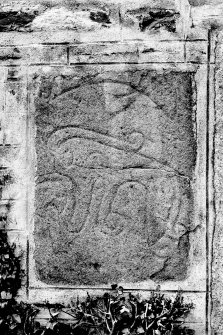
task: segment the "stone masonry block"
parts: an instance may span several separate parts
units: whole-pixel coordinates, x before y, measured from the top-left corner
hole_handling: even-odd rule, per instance
[[[56,1],[52,3],[44,1],[39,1],[36,3],[28,1],[22,3],[18,1],[13,4],[11,1],[0,8],[0,31],[18,31],[22,32],[25,31],[29,32],[37,30],[61,30],[59,29],[83,31],[100,30],[102,26],[108,28],[119,23],[118,6],[113,3],[108,3],[105,1],[65,1]]]
[[[26,143],[26,136],[27,106],[27,102],[25,82],[24,81],[20,82],[8,81],[5,88],[6,100],[5,112],[3,116],[2,127],[4,134],[4,140],[5,144],[16,145]]]
[[[187,274],[189,245],[189,232],[192,226],[193,196],[190,182],[194,169],[196,148],[191,113],[192,94],[190,73],[173,73],[159,74],[149,69],[133,70],[118,69],[107,72],[102,66],[93,67],[81,66],[63,73],[55,69],[35,76],[38,83],[35,102],[35,119],[37,130],[35,143],[37,158],[35,213],[35,249],[34,256],[38,278],[45,283],[54,284],[91,285],[123,281],[128,282],[136,282],[149,279],[165,280],[170,279],[184,279]]]
[[[223,94],[222,90],[223,84],[223,71],[222,64],[218,63],[215,75],[215,92],[216,96],[215,105],[216,110],[215,119],[215,127],[214,146],[215,150],[214,163],[215,170],[214,171],[215,176],[214,179],[215,203],[216,216],[215,217],[212,255],[213,259],[212,264],[212,281],[211,285],[212,293],[212,329],[217,334],[221,334],[223,331],[222,303],[223,299],[223,275],[221,270],[223,266],[223,245],[222,247],[223,231],[222,227],[223,209],[222,203],[223,195],[223,144],[223,115],[222,111],[223,107]],[[217,53],[221,52],[222,45],[219,42]],[[219,63],[221,58],[217,59]]]
[[[170,32],[176,32],[176,20],[180,15],[173,9],[166,9],[165,7],[157,8],[157,6],[154,8],[148,5],[143,7],[139,7],[135,9],[129,9],[128,6],[124,7],[122,15],[122,22],[124,26],[129,27],[133,27],[143,32],[147,31],[147,32],[159,29],[164,29]]]
[[[74,45],[69,48],[70,52],[69,54],[70,64],[79,63],[103,63],[110,62],[119,63],[117,62],[124,63],[129,63],[133,62],[134,63],[138,62],[138,51],[137,44],[123,43],[106,43],[102,44],[96,44]]]
[[[3,201],[2,210],[8,208],[6,220],[4,223],[6,229],[11,229],[24,230],[26,227],[26,182],[24,178],[26,175],[25,171],[26,167],[27,150],[27,129],[28,109],[27,80],[26,71],[24,68],[17,66],[2,67],[4,70],[4,81],[0,83],[2,90],[1,98],[2,98],[1,126],[2,142],[0,146],[0,170],[2,174],[0,192],[1,190],[1,200]]]
[[[166,62],[184,62],[184,42],[175,41],[167,42],[160,42],[148,41],[143,43],[138,42],[136,43],[132,42],[126,43],[113,43],[76,45],[70,47],[69,60],[70,58],[70,64],[81,63],[119,63],[140,63],[153,62],[157,63]]]
[[[139,63],[153,62],[158,63],[167,62],[172,62],[177,63],[184,62],[184,42],[175,41],[168,42],[146,41],[146,42],[138,44],[139,56]]]
[[[207,51],[208,45],[206,41],[200,41],[199,44],[195,42],[186,42],[186,60],[187,62],[198,63],[206,63],[207,61]]]
[[[223,58],[223,35],[221,31],[220,31],[216,34],[218,34],[217,39],[215,35],[215,37],[213,37],[213,41],[212,43],[214,47],[213,51],[212,52],[212,58],[213,64],[215,61],[218,65],[218,68],[221,67],[221,63]]]
[[[15,65],[46,64],[67,64],[67,46],[63,45],[32,45],[30,46],[4,47],[0,47],[0,60],[2,64],[7,65]]]

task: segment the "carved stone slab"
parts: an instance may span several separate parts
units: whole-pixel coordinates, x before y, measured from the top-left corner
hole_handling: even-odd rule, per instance
[[[93,67],[81,66],[62,74],[58,68],[39,76],[37,80],[38,84],[37,96],[35,100],[36,146],[37,161],[35,207],[35,260],[37,272],[40,280],[50,284],[96,285],[117,282],[136,282],[148,279],[171,280],[183,280],[187,275],[189,244],[189,232],[192,228],[193,206],[193,196],[191,186],[195,164],[196,148],[193,129],[192,100],[192,74],[170,71],[158,72],[144,68],[128,70],[123,67],[113,67],[108,70],[99,66]]]

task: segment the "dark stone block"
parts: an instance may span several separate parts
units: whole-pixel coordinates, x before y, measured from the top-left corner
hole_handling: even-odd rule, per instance
[[[172,10],[163,8],[163,9],[160,8],[156,9],[148,7],[143,7],[135,9],[131,10],[127,10],[124,15],[123,17],[123,21],[124,25],[129,25],[131,26],[136,21],[140,22],[139,23],[139,28],[141,31],[152,30],[156,30],[161,28],[161,27],[166,29],[167,31],[171,32],[175,32],[176,30],[176,19],[181,15],[174,10]],[[132,20],[132,24],[131,23]]]
[[[92,73],[81,66],[72,77],[59,72],[42,77],[36,104],[36,116],[37,134],[36,138],[37,168],[35,231],[35,257],[37,274],[42,281],[50,284],[55,283],[93,285],[124,281],[135,282],[148,279],[173,280],[185,278],[188,264],[189,239],[188,234],[192,227],[193,197],[191,188],[196,154],[195,138],[193,133],[191,75],[173,72],[158,74],[154,71],[143,70],[122,72]]]
[[[208,4],[210,4],[211,1],[209,0],[189,0],[190,5],[195,6],[200,6]]]
[[[18,31],[22,28],[26,28],[26,26],[32,22],[36,16],[36,15],[24,12],[19,11],[19,12],[14,11],[10,11],[8,12],[0,12],[0,32],[15,31],[19,30]]]

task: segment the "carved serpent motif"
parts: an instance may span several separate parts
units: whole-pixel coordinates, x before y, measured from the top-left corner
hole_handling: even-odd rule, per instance
[[[173,172],[164,172],[162,177],[158,176],[158,181],[155,187],[152,175],[154,174],[152,161],[152,170],[146,168],[142,169],[132,168],[122,171],[117,170],[116,177],[112,173],[114,166],[106,151],[110,148],[124,152],[129,151],[141,158],[140,147],[136,148],[130,144],[111,137],[74,127],[58,130],[49,137],[48,146],[58,162],[62,165],[69,177],[62,176],[59,174],[46,177],[52,182],[61,185],[61,190],[67,187],[66,201],[63,209],[55,216],[65,217],[69,211],[68,230],[77,235],[81,234],[97,225],[103,234],[116,235],[121,233],[126,229],[134,230],[134,225],[141,226],[142,235],[148,236],[147,241],[148,245],[158,257],[167,257],[169,253],[168,247],[164,250],[157,247],[161,240],[165,240],[167,245],[174,243],[187,231],[188,227],[184,220],[187,204],[183,204],[179,196],[180,190],[178,178]],[[168,189],[168,194],[162,195],[156,195],[162,204],[166,204],[167,209],[163,208],[153,196],[154,192],[161,193],[159,186],[160,180],[164,190]],[[45,205],[52,208],[52,200]],[[163,166],[155,161],[156,168]],[[148,157],[147,164],[151,162],[152,158]],[[92,162],[96,156],[96,163],[92,165]],[[44,180],[39,186],[44,188]],[[155,200],[156,204],[152,205]]]

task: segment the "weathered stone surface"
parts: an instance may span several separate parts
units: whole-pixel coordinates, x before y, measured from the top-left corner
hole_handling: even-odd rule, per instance
[[[3,122],[4,117],[2,116],[4,116],[5,98],[4,94],[1,94],[0,97],[0,145],[4,144],[5,139],[5,135],[2,125],[4,121]],[[4,92],[5,85],[4,83],[6,72],[5,70],[1,68],[0,73],[0,88],[1,92]]]
[[[105,43],[77,44],[69,47],[69,58],[70,64],[81,63],[150,63],[152,62],[157,63],[168,62],[183,63],[185,60],[184,53],[185,55],[184,49],[185,45],[183,41],[160,42],[156,41],[145,41],[147,42],[119,43]]]
[[[35,14],[33,14],[25,12],[9,11],[10,12],[0,12],[0,32],[13,31],[23,31],[27,29],[29,29],[31,23],[34,19],[35,18]]]
[[[121,19],[122,24],[133,26],[136,24],[141,31],[163,28],[175,33],[176,27],[176,18],[178,15],[175,10],[177,6],[174,0],[159,1],[134,1],[89,1],[80,0],[76,1],[53,1],[55,2],[39,1],[35,3],[31,1],[25,1],[21,4],[18,2],[2,5],[0,9],[0,31],[19,31],[52,30],[66,29],[70,30],[85,31],[97,30],[103,27],[111,27],[115,24],[119,24]]]
[[[185,73],[185,69],[195,72],[203,66],[188,63],[207,63],[207,39],[207,28],[220,27],[222,20],[222,8],[220,0],[209,1],[212,6],[196,6],[208,5],[208,1],[189,1],[194,7],[187,6],[188,1],[135,0],[81,1],[3,0],[1,4],[0,26],[1,34],[0,63],[8,68],[1,72],[0,81],[0,109],[1,126],[0,135],[0,168],[10,167],[16,184],[7,186],[8,168],[1,174],[0,191],[3,199],[0,203],[0,226],[12,199],[7,228],[21,230],[24,241],[29,234],[31,252],[29,262],[30,282],[33,286],[29,293],[34,302],[40,298],[67,302],[73,291],[59,289],[57,284],[81,285],[101,285],[116,281],[130,283],[129,287],[153,289],[158,281],[164,281],[164,290],[175,290],[179,286],[186,290],[202,291],[202,299],[192,294],[190,298],[195,304],[195,310],[188,322],[195,322],[196,334],[205,334],[205,285],[204,281],[205,209],[201,204],[205,198],[205,161],[202,157],[205,146],[205,120],[205,94],[198,93],[203,89],[206,93],[205,71],[197,75],[192,87],[193,75]],[[213,276],[213,330],[222,334],[222,277],[220,269],[222,264],[221,153],[221,81],[222,71],[217,69],[217,78],[219,89],[217,96],[216,172],[215,176],[217,217],[214,241]],[[42,69],[41,65],[31,81],[41,83],[29,98],[37,92],[36,107],[36,151],[37,155],[35,232],[32,231],[32,197],[34,178],[33,142],[29,139],[34,137],[35,129],[30,126],[32,115],[32,106],[27,107],[27,96],[23,93],[29,88],[25,75],[20,73],[20,64],[27,66],[34,64],[62,65],[75,64],[75,70],[68,68],[59,70],[49,66],[45,74],[38,76]],[[144,70],[129,70],[127,63],[163,63],[175,63],[176,70],[158,71],[159,64],[143,65]],[[76,66],[77,63],[113,63],[124,63],[119,67],[113,65],[106,72],[104,65],[90,68]],[[217,51],[213,46],[212,52],[220,64],[222,56],[222,47],[218,46]],[[196,150],[193,126],[197,134],[198,150],[196,172],[194,176]],[[36,277],[33,273],[33,250],[35,246]],[[192,122],[192,91],[197,104],[194,108]],[[24,252],[28,246],[25,242],[22,247]],[[205,27],[201,34],[198,25]],[[23,83],[17,83],[23,75]],[[8,81],[2,85],[3,78]]]
[[[28,107],[27,94],[27,80],[26,71],[22,66],[18,67],[11,66],[7,67],[1,67],[1,73],[0,86],[1,90],[0,107],[1,142],[0,145],[0,205],[0,225],[6,229],[25,230],[26,226],[27,201],[26,197],[27,177],[27,157],[28,153],[27,146],[27,111]]]
[[[190,5],[195,6],[201,6],[206,4],[210,2],[210,0],[189,0]]]
[[[57,30],[64,29],[82,31],[90,31],[98,29],[105,27],[109,28],[111,25],[111,21],[109,15],[106,11],[96,10],[98,11],[90,10],[88,11],[86,7],[85,10],[74,11],[61,7],[63,8],[52,8],[48,9],[42,14],[35,19],[32,23],[32,30],[43,30],[47,29],[52,30]]]
[[[142,7],[148,5],[154,8],[164,8],[171,9],[175,8],[177,0],[74,0],[76,1],[70,0],[65,1],[61,0],[48,1],[44,0],[22,0],[24,1],[16,0],[2,0],[0,5],[0,9],[5,10],[9,8],[13,8],[17,10],[24,8],[30,8],[34,7],[37,8],[41,6],[52,8],[51,7],[65,6],[69,8],[72,8],[92,6],[102,8],[105,6],[119,5],[121,4],[133,8],[141,6]]]
[[[68,1],[64,2],[60,1],[53,3],[45,1],[40,1],[34,5],[33,3],[24,3],[19,5],[18,3],[13,6],[4,6],[0,12],[0,31],[25,31],[29,32],[39,30],[69,30],[86,31],[97,30],[102,27],[106,27],[108,28],[115,24],[119,24],[118,8],[116,4],[97,1],[78,1],[72,2]]]
[[[172,72],[161,74],[147,70],[124,71],[119,69],[108,71],[96,67],[90,70],[86,67],[79,67],[68,75],[56,70],[39,77],[40,83],[38,97],[36,101],[36,117],[37,131],[36,140],[37,162],[35,233],[35,257],[37,273],[41,280],[48,283],[87,284],[100,284],[119,281],[134,282],[149,279],[183,279],[186,275],[189,244],[188,233],[192,227],[191,222],[193,197],[190,182],[193,175],[196,151],[191,112],[192,105],[191,75]]]
[[[222,115],[223,100],[222,83],[223,73],[222,63],[216,66],[215,79],[215,104],[216,112],[215,117],[214,150],[215,154],[214,159],[214,180],[215,214],[213,232],[214,230],[214,235],[212,245],[212,264],[211,262],[212,270],[211,284],[212,312],[212,328],[214,334],[221,334],[223,331],[223,319],[222,315],[223,295],[223,275],[222,271],[223,263],[223,247],[222,243],[223,235],[222,223],[223,211],[222,201],[223,193],[223,148],[222,144],[223,138],[223,113]],[[217,56],[221,55],[222,43],[222,39],[218,45]],[[221,61],[221,57],[216,60]]]
[[[137,63],[139,58],[138,55],[138,48],[136,43],[132,44],[126,43],[94,43],[96,44],[90,43],[92,44],[78,44],[70,46],[69,51],[69,58],[70,64],[79,63],[114,63]]]
[[[67,64],[68,60],[68,47],[65,45],[33,45],[31,46],[22,46],[10,47],[12,46],[4,47],[0,47],[0,60],[1,64],[8,65],[16,65],[47,64]]]
[[[212,4],[212,5],[221,4],[222,2],[222,0],[189,0],[190,5],[195,6],[200,6]]]
[[[91,34],[95,32],[104,36],[101,41],[112,39],[110,31],[115,29],[119,30],[121,41],[121,28],[130,29],[132,38],[146,39],[149,36],[154,36],[166,39],[184,38],[186,33],[189,39],[201,38],[201,34],[196,29],[192,29],[193,25],[189,16],[190,12],[189,4],[171,0],[162,1],[158,0],[144,1],[146,0],[136,1],[122,1],[118,0],[110,1],[86,1],[82,0],[74,1],[65,1],[60,0],[51,2],[43,1],[34,2],[29,0],[21,2],[17,1],[13,2],[6,1],[0,8],[0,18],[2,14],[2,24],[0,30],[9,32],[11,31],[20,32],[18,37],[20,40],[22,31],[30,33],[37,32],[47,32],[48,36],[52,36],[53,32],[71,31],[77,35],[72,39],[79,40],[78,34],[88,34],[88,41],[92,40]],[[129,33],[123,35],[126,40]],[[100,40],[99,35],[96,40]],[[58,43],[56,38],[54,42]]]
[[[24,232],[12,231],[8,231],[7,233],[8,241],[10,245],[15,245],[16,247],[15,251],[15,255],[20,258],[20,262],[21,270],[22,270],[24,274],[21,279],[21,282],[22,286],[19,290],[17,294],[17,299],[21,301],[21,300],[25,301],[26,297],[26,293],[27,281],[27,274],[26,270],[27,264],[26,262],[27,258],[27,249],[28,251],[27,245],[28,245],[26,233],[25,235]]]
[[[199,46],[197,43],[193,42],[187,42],[186,45],[186,58],[187,62],[198,63],[206,63],[207,61],[207,53],[208,45],[206,41],[200,41]]]
[[[204,6],[200,6],[192,7],[191,10],[191,16],[193,24],[193,25],[203,27],[206,29],[222,29],[223,23],[222,15],[223,13],[223,6],[222,1],[220,1],[215,3],[205,4]]]
[[[22,145],[26,143],[26,109],[27,105],[26,92],[26,88],[23,81],[19,81],[19,74],[17,69],[9,68],[9,70],[7,73],[7,81],[5,84],[5,101],[4,112],[2,116],[2,129],[4,136],[3,143],[7,145]]]
[[[135,39],[145,40],[153,38],[164,40],[177,40],[186,38],[190,40],[199,39],[206,39],[205,32],[196,26],[200,23],[200,18],[194,7],[190,11],[190,6],[188,2],[169,0],[164,1],[158,0],[138,0],[90,1],[79,0],[74,2],[58,0],[53,2],[41,0],[36,2],[28,0],[23,2],[17,1],[5,1],[0,8],[0,15],[2,15],[2,30],[15,33],[0,37],[1,45],[14,45],[32,43],[51,43],[68,42],[119,41]]]
[[[185,61],[184,54],[184,42],[175,41],[167,42],[163,42],[161,43],[153,41],[154,42],[148,41],[147,41],[143,43],[139,43],[138,48],[139,59],[138,62],[141,63],[151,62],[158,63],[167,62],[167,63],[171,62],[178,63],[183,62]]]
[[[143,7],[131,10],[127,9],[123,16],[122,21],[124,26],[136,26],[136,28],[143,32],[145,31],[161,29],[163,28],[170,32],[176,32],[176,20],[179,15],[175,10],[165,9],[159,9],[154,8],[149,7]]]

